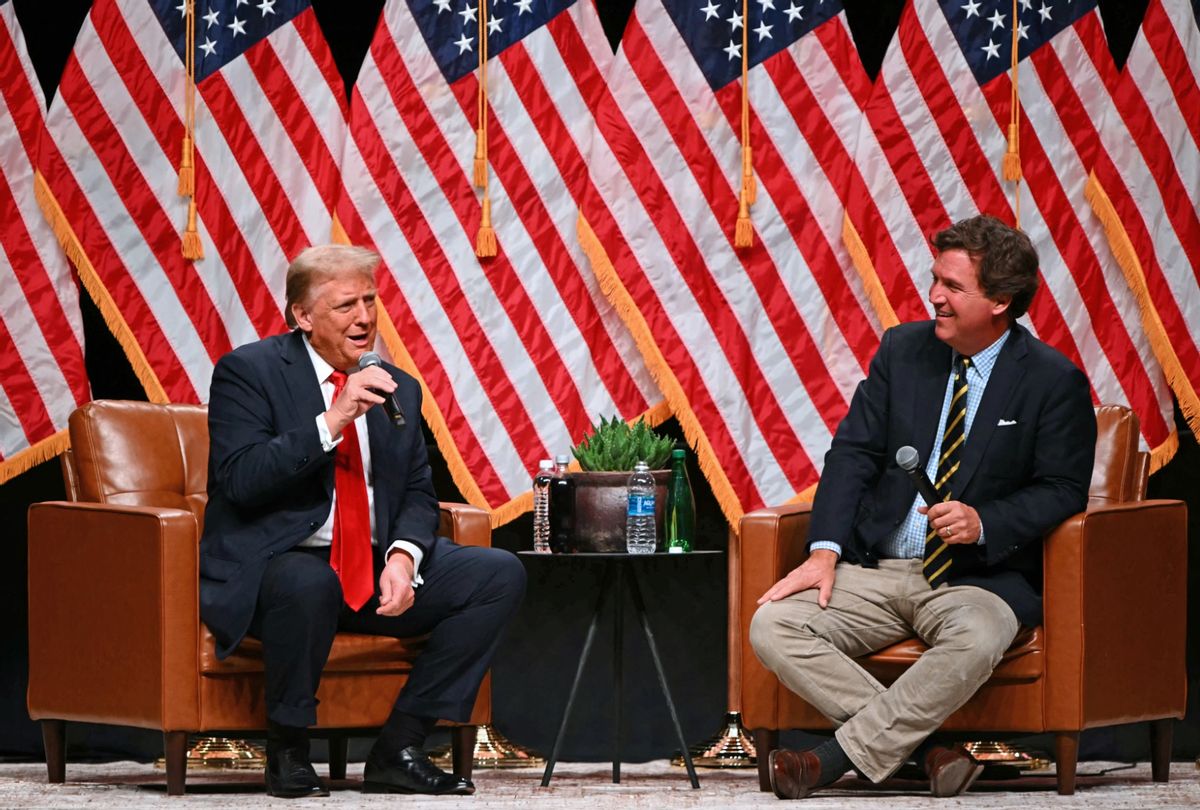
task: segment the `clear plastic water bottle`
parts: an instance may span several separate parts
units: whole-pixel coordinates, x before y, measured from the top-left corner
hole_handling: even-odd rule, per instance
[[[539,462],[539,469],[533,480],[533,551],[540,553],[550,553],[549,489],[552,476],[553,462],[547,458]]]
[[[549,505],[550,549],[552,553],[573,553],[575,544],[574,514],[575,510],[575,481],[568,472],[569,455],[563,454],[557,456],[549,486]]]
[[[629,479],[628,488],[626,537],[627,551],[632,554],[647,554],[654,553],[656,549],[655,508],[655,482],[646,462],[638,461]]]

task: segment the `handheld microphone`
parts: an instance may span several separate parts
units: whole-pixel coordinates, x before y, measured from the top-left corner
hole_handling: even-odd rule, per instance
[[[394,392],[388,393],[375,389],[370,389],[384,399],[383,405],[395,427],[404,427],[406,423],[404,414]],[[360,359],[357,367],[361,370],[371,366],[382,366],[383,362],[380,356],[374,352],[365,352]]]
[[[895,460],[899,467],[905,471],[912,480],[927,506],[931,506],[942,501],[935,488],[925,471],[920,465],[919,455],[915,448],[908,446],[902,446],[896,453]]]

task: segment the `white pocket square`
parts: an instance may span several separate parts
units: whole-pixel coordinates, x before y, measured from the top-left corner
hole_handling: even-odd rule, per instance
[[[1017,424],[1017,420],[1007,420],[1002,418],[998,422],[997,426],[1000,427],[1008,426],[1012,426]]]

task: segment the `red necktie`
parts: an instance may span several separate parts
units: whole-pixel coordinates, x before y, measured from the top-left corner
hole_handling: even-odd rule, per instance
[[[335,450],[335,510],[330,562],[342,585],[344,600],[350,608],[357,611],[367,602],[374,593],[369,503],[364,470],[355,423],[351,422],[342,430],[342,440]],[[347,374],[334,370],[329,377],[334,384],[333,399],[337,397],[346,383]]]

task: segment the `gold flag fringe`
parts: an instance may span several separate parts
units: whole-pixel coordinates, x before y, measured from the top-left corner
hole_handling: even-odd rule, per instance
[[[743,513],[740,503],[727,476],[716,459],[716,455],[685,395],[679,382],[655,343],[649,328],[628,291],[620,280],[605,250],[581,211],[577,219],[577,230],[581,244],[599,281],[602,292],[612,304],[631,332],[652,376],[663,392],[667,402],[680,424],[688,443],[694,448],[700,468],[712,488],[715,498],[735,533]]]
[[[1092,171],[1086,184],[1084,195],[1103,226],[1109,245],[1138,304],[1142,327],[1148,338],[1153,352],[1162,367],[1168,383],[1177,398],[1181,412],[1194,433],[1200,436],[1200,398],[1187,375],[1184,371],[1150,295],[1143,268],[1128,234],[1105,189]],[[1174,455],[1174,447],[1167,453],[1165,444],[1152,452],[1151,470],[1156,471]]]
[[[1,485],[32,468],[59,455],[69,447],[69,438],[68,431],[64,428],[5,459],[0,460],[0,485]]]
[[[887,329],[898,324],[899,320],[888,298],[864,243],[848,214],[844,213],[842,227],[842,238],[856,270],[862,282],[869,302],[883,328]]]
[[[136,338],[101,280],[40,171],[36,171],[34,187],[35,197],[47,222],[75,268],[83,285],[96,305],[110,330],[124,351],[133,371],[141,383],[149,400],[156,403],[167,403],[169,399],[160,381],[150,365]]]

